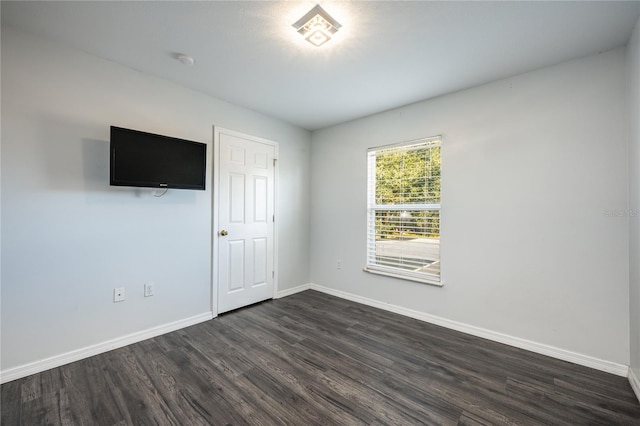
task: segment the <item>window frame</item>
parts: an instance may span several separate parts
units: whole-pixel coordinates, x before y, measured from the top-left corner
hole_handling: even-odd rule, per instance
[[[420,145],[428,146],[435,143],[440,147],[440,155],[442,160],[442,136],[438,135],[387,145],[372,147],[367,150],[367,216],[366,261],[365,272],[433,285],[440,287],[444,285],[441,268],[437,274],[405,270],[395,267],[381,265],[372,260],[378,257],[376,245],[376,211],[438,211],[439,236],[437,246],[439,263],[441,259],[442,197],[442,161],[440,167],[440,203],[385,204],[376,204],[376,180],[375,159],[381,151],[394,150],[401,152],[407,152],[412,150],[402,148]]]

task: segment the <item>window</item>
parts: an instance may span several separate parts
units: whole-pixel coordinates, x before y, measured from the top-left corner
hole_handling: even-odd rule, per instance
[[[440,285],[440,220],[441,198],[441,137],[435,137],[412,142],[370,149],[368,153],[368,209],[367,262],[366,271]]]

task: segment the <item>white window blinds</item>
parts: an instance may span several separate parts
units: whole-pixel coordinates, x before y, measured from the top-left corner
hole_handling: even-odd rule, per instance
[[[367,245],[367,271],[430,282],[440,283],[440,257],[441,137],[434,137],[404,144],[370,149],[368,153],[368,222]]]

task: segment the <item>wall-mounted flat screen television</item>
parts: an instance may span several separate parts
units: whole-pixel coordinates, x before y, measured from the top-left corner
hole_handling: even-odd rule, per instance
[[[111,126],[110,147],[110,186],[123,186],[204,190],[205,186],[206,162],[206,144],[134,130]]]

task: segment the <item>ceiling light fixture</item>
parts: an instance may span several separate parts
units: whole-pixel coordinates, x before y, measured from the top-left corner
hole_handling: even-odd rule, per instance
[[[336,32],[340,29],[341,25],[334,19],[318,4],[294,24],[293,27],[309,42],[315,46],[318,47],[329,41]]]

